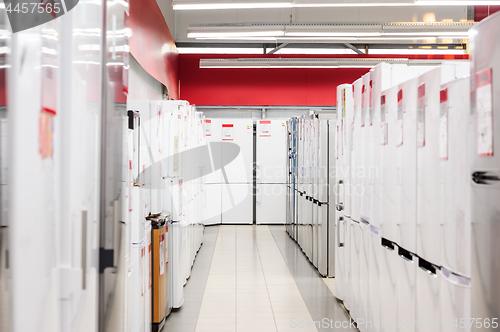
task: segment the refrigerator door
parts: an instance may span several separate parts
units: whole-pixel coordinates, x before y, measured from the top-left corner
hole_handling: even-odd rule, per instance
[[[253,184],[222,184],[222,224],[253,224]]]
[[[470,155],[464,151],[464,146],[467,147],[469,141],[475,140],[471,135],[474,131],[471,126],[470,105],[470,79],[466,78],[443,85],[441,91],[448,96],[444,104],[448,123],[447,130],[447,159],[440,160],[441,182],[441,218],[442,230],[440,239],[441,247],[440,265],[455,273],[471,278],[471,243],[470,178]]]
[[[500,207],[498,203],[500,198],[500,154],[497,150],[500,146],[500,82],[500,74],[498,58],[499,36],[497,32],[500,26],[500,14],[496,13],[470,30],[471,62],[471,115],[474,120],[472,125],[473,139],[470,143],[470,152],[472,165],[470,171],[471,184],[472,254],[472,317],[493,319],[500,317],[500,295],[498,284],[500,273],[499,261],[497,253],[500,252],[498,237],[500,226]],[[483,331],[486,329],[474,326],[472,331]]]
[[[412,332],[416,330],[416,327],[414,323],[416,320],[416,277],[418,258],[413,254],[399,246],[398,251],[399,258],[396,261],[397,295],[397,301],[396,322],[404,322],[404,326],[400,325],[397,330],[399,331]]]
[[[441,330],[444,322],[440,321],[441,317],[441,302],[440,295],[442,282],[441,281],[441,275],[439,267],[418,257],[418,267],[416,271],[416,321],[419,322],[415,330],[418,331]]]
[[[385,306],[385,295],[382,297],[381,286],[382,286],[381,273],[381,269],[384,267],[385,263],[384,249],[381,244],[381,239],[379,234],[380,230],[370,224],[370,231],[368,235],[370,238],[368,248],[368,314],[369,320],[374,323],[367,331],[377,332],[382,331],[381,324],[382,299],[383,297],[384,301]]]
[[[347,248],[345,245],[347,229],[347,225],[342,212],[337,211],[335,214],[335,227],[337,231],[335,238],[335,273],[334,294],[339,300],[343,300],[345,303],[346,297],[346,263],[346,256]]]
[[[363,249],[362,227],[359,222],[351,220],[350,223],[350,228],[349,259],[347,265],[350,293],[350,306],[349,308],[351,317],[355,320],[362,318],[361,314],[362,314],[360,294],[360,266],[361,252]]]
[[[343,186],[339,189],[343,198],[344,207],[343,210],[346,217],[351,217],[352,191],[353,186],[351,176],[353,168],[351,155],[352,153],[353,129],[354,115],[354,85],[346,85],[342,95],[344,99],[344,105],[343,109],[344,111],[342,125],[342,138],[343,142],[342,147],[343,154],[342,155],[342,169],[341,169],[343,180]]]
[[[471,297],[472,293],[471,286],[471,279],[454,273],[451,271],[443,267],[440,272],[440,313],[441,315],[440,320],[442,323],[442,332],[470,332],[471,328],[470,324],[472,316],[472,310],[471,305],[472,301]],[[470,323],[461,324],[464,322],[468,322]],[[483,321],[480,322],[482,325]]]
[[[380,222],[381,224],[381,236],[389,241],[396,242],[398,229],[397,225],[399,218],[401,206],[400,202],[401,196],[398,190],[398,184],[400,180],[400,167],[397,166],[399,161],[398,154],[399,150],[396,145],[396,130],[397,104],[397,86],[381,92],[381,115],[381,132],[380,139],[381,145],[380,149],[381,155],[381,183],[382,201]]]
[[[203,188],[202,196],[204,197],[202,205],[202,223],[205,225],[212,225],[221,224],[222,220],[222,206],[221,202],[222,192],[222,184],[208,184]]]
[[[327,185],[328,203],[326,210],[327,216],[327,265],[327,276],[331,277],[335,277],[335,263],[337,247],[336,242],[337,231],[336,224],[336,186],[337,182],[336,165],[337,160],[336,157],[337,150],[336,152],[338,138],[337,133],[337,119],[328,120],[328,165],[325,169],[321,171],[324,181],[326,180]]]
[[[258,120],[257,125],[256,156],[257,174],[257,183],[285,183],[286,176],[285,167],[287,160],[287,154],[283,152],[283,148],[286,144],[287,136],[285,121],[281,120]]]
[[[381,324],[381,331],[388,332],[393,332],[397,331],[397,308],[398,282],[399,278],[398,271],[398,264],[401,260],[398,256],[398,247],[392,242],[382,238],[381,242],[382,244],[382,256],[380,268],[380,293],[382,293],[380,310]]]
[[[413,253],[416,253],[416,224],[417,204],[416,200],[417,192],[417,165],[416,134],[418,78],[413,78],[403,83],[398,86],[398,108],[396,120],[396,142],[398,153],[400,168],[398,176],[400,174],[398,183],[401,197],[401,208],[398,223],[398,239],[397,243],[405,249]]]
[[[285,184],[257,184],[256,211],[256,218],[257,224],[284,224],[285,222],[286,197],[285,193],[288,188]]]
[[[354,101],[354,106],[352,128],[351,154],[351,163],[349,171],[350,177],[350,182],[347,187],[347,193],[346,193],[351,200],[352,204],[350,211],[351,218],[355,221],[359,222],[361,219],[360,213],[361,207],[361,198],[363,194],[363,171],[363,137],[364,130],[363,101],[363,77],[353,83]]]
[[[359,317],[363,319],[367,322],[372,322],[371,312],[371,308],[369,307],[370,299],[369,295],[370,295],[369,289],[370,273],[369,262],[370,256],[371,242],[371,236],[370,225],[364,221],[359,224],[361,232],[361,246],[359,252]],[[360,331],[365,331],[367,330],[366,326],[362,326],[362,330],[361,328]]]
[[[253,119],[224,119],[222,122],[222,141],[225,142],[237,144],[240,150],[238,156],[228,164],[223,166],[222,171],[222,183],[253,183]],[[226,160],[230,160],[232,158],[227,155],[232,150],[222,148],[222,160],[224,164]],[[282,145],[280,152],[283,156]]]
[[[207,144],[210,149],[210,143],[217,143],[222,142],[222,124],[221,119],[205,119],[205,135]],[[205,178],[205,183],[208,184],[222,183],[222,172],[219,170],[207,174]],[[217,151],[211,151],[211,158],[214,159],[218,158],[218,159],[222,158],[222,154],[214,152],[218,152],[218,148]],[[214,161],[214,166],[216,163]]]
[[[363,76],[362,102],[361,100],[362,107],[361,116],[362,116],[361,123],[361,156],[360,167],[358,177],[361,185],[359,193],[361,201],[360,204],[360,218],[369,222],[371,213],[370,181],[370,166],[372,150],[371,151],[370,136],[372,133],[373,120],[371,103],[372,88],[373,84],[370,71]]]

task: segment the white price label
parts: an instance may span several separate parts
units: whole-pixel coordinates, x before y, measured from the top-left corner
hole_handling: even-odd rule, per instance
[[[222,140],[234,140],[234,125],[232,124],[223,124],[222,127]]]
[[[160,234],[159,239],[159,246],[160,254],[159,252],[160,258],[159,262],[160,268],[160,276],[162,276],[165,272],[165,242],[164,240],[165,236],[164,234]]]
[[[480,72],[476,75],[477,88],[476,92],[477,128],[477,151],[478,155],[484,157],[493,156],[493,107],[492,84],[492,69],[489,68]]]
[[[264,121],[260,121],[259,124],[259,136],[262,137],[271,137],[271,122],[270,120],[266,120]]]
[[[439,125],[440,123],[439,132],[439,156],[441,160],[448,160],[448,106],[449,108],[448,99],[448,89],[444,89],[440,91],[440,118]]]
[[[213,136],[211,135],[212,131],[212,124],[210,119],[206,119],[205,122],[205,136],[208,137]]]
[[[404,113],[403,106],[403,92],[401,88],[398,93],[398,107],[397,114],[396,131],[397,129],[396,135],[397,141],[396,139],[397,144],[397,148],[403,145],[403,111]]]
[[[418,89],[417,122],[417,147],[424,147],[425,145],[425,84],[421,84]]]

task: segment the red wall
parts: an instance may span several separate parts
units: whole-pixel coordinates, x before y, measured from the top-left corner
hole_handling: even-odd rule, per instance
[[[478,22],[487,17],[489,12],[489,16],[496,12],[500,10],[500,5],[492,5],[490,6],[484,5],[482,6],[475,6],[475,21]]]
[[[157,80],[166,86],[170,96],[174,99],[179,99],[178,90],[178,53],[175,44],[168,27],[160,10],[155,0],[130,0],[130,27],[132,31],[132,36],[129,41],[130,47],[130,51],[139,64],[152,76]]]
[[[222,58],[257,58],[272,57],[277,58],[281,56],[258,55],[180,54],[179,60],[180,98],[196,105],[227,106],[235,105],[248,106],[327,106],[336,105],[336,89],[338,85],[345,83],[351,83],[366,73],[369,69],[285,69],[265,69],[253,68],[231,69],[199,69],[199,59]],[[330,56],[297,55],[287,57],[306,58],[315,58],[360,57],[355,55],[349,56],[344,55]],[[440,58],[436,56],[414,56],[413,58]],[[366,57],[395,57],[393,56],[371,55]],[[410,56],[401,56],[407,58]]]

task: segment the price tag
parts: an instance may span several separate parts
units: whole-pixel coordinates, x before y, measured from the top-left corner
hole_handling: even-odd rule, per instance
[[[448,89],[444,89],[440,91],[440,122],[439,133],[440,137],[439,146],[439,155],[441,160],[448,160],[448,110],[449,106],[448,101]]]
[[[417,147],[425,147],[425,84],[421,84],[418,89],[417,116]]]
[[[222,127],[222,140],[234,140],[234,128],[233,124],[223,124]]]
[[[208,137],[213,136],[211,135],[212,131],[212,124],[210,119],[206,119],[205,122],[205,136]]]
[[[381,119],[380,138],[380,142],[379,140],[380,145],[387,145],[388,143],[388,126],[386,120],[386,97],[384,94],[381,98],[380,119]]]
[[[159,241],[160,259],[159,263],[160,267],[160,276],[162,276],[165,272],[165,247],[164,234],[160,234],[159,237]]]
[[[260,121],[259,124],[259,136],[262,137],[271,137],[271,121],[269,120],[265,120],[267,121]]]
[[[397,132],[396,133],[396,137],[397,147],[399,147],[403,145],[403,93],[402,89],[400,89],[397,96],[398,100],[397,119],[396,124],[396,128]]]
[[[365,94],[366,90],[365,85],[362,86],[361,103],[361,127],[364,127],[365,123],[365,119],[366,111]]]
[[[373,94],[372,96],[373,90],[373,82],[374,81],[370,80],[369,87],[369,125],[372,126],[373,124],[374,108],[373,110],[372,100]]]
[[[484,157],[493,156],[493,107],[492,84],[492,69],[489,68],[477,73],[476,78],[477,85],[476,94],[477,127],[477,152],[479,156]]]

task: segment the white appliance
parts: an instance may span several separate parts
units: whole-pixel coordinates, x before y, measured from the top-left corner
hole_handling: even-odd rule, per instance
[[[286,120],[258,120],[256,130],[256,188],[257,192],[256,203],[256,224],[285,224],[286,196],[286,166],[288,159],[287,153],[282,150],[286,143],[287,139]]]
[[[441,220],[440,225],[442,229],[439,240],[442,244],[439,264],[441,268],[441,274],[440,297],[441,301],[440,320],[444,322],[462,318],[468,321],[472,318],[471,307],[471,279],[472,275],[471,266],[471,216],[470,203],[471,199],[469,178],[470,160],[469,148],[464,149],[473,138],[474,129],[471,125],[474,115],[470,116],[470,79],[466,78],[447,83],[441,87],[441,107],[440,118],[443,122],[443,126],[440,130],[440,135],[446,157],[440,160],[441,180]],[[469,327],[460,329],[451,325],[444,327],[444,331],[470,331]]]
[[[353,87],[349,84],[345,84],[338,87],[337,92],[337,97],[340,113],[337,120],[338,126],[337,155],[336,185],[335,189],[336,193],[336,208],[337,212],[336,216],[337,236],[336,267],[336,276],[339,284],[335,286],[335,293],[337,297],[344,301],[345,308],[350,308],[351,304],[351,290],[350,286],[351,282],[349,274],[350,232],[350,196],[348,192],[350,181],[350,173],[351,155],[350,146],[352,130],[353,114],[354,103],[353,96]]]
[[[398,256],[398,246],[393,242],[382,238],[382,254],[384,258],[381,261],[380,270],[380,293],[383,294],[383,305],[380,306],[380,330],[386,332],[394,332],[398,331],[397,326],[397,314],[398,274],[398,263],[400,259]]]
[[[498,262],[498,257],[492,254],[498,252],[498,240],[497,236],[498,224],[500,188],[500,157],[498,153],[500,133],[499,99],[500,93],[498,55],[496,51],[499,38],[497,32],[500,25],[500,15],[497,13],[470,30],[471,60],[471,115],[474,120],[471,127],[473,132],[470,148],[471,163],[470,174],[472,180],[471,187],[472,253],[472,318],[500,318],[500,298],[498,294],[498,281],[499,277]],[[472,331],[482,331],[480,327],[474,327]]]
[[[469,72],[469,64],[461,64],[445,63],[440,66],[423,74],[419,78],[417,106],[417,209],[416,232],[416,253],[419,257],[419,269],[417,269],[417,308],[416,317],[417,321],[427,320],[432,321],[437,321],[441,318],[440,309],[440,279],[439,266],[441,262],[441,236],[442,228],[440,219],[435,217],[441,214],[442,204],[440,199],[441,181],[440,177],[446,175],[440,173],[440,159],[447,157],[447,148],[442,149],[441,145],[446,144],[447,134],[441,137],[441,132],[446,133],[448,129],[447,110],[441,107],[448,105],[447,100],[440,102],[440,85],[461,76],[467,76]],[[446,114],[441,114],[444,110]]]
[[[440,89],[441,85],[461,77],[467,77],[470,71],[468,63],[463,64],[446,63],[424,74],[419,77],[418,96],[417,106],[418,110],[417,121],[417,171],[417,232],[416,253],[422,258],[434,264],[440,264],[441,245],[439,240],[441,228],[440,223],[436,217],[440,215],[441,206],[440,195],[440,159],[445,157],[440,150],[441,139],[440,135],[441,117]]]
[[[225,161],[231,159],[227,154],[229,149],[222,148],[222,224],[253,224],[253,120],[249,119],[222,119],[222,142],[232,143],[237,144],[240,150],[238,156],[228,164],[224,165]]]
[[[222,169],[216,169],[216,170],[207,174],[204,178],[204,194],[205,198],[203,206],[203,224],[208,225],[221,224],[222,220],[222,204],[221,200],[222,194]],[[221,159],[221,145],[216,145],[222,143],[222,128],[221,119],[205,119],[205,134],[207,145],[210,152],[211,163],[215,163]],[[212,170],[212,164],[210,166]]]

